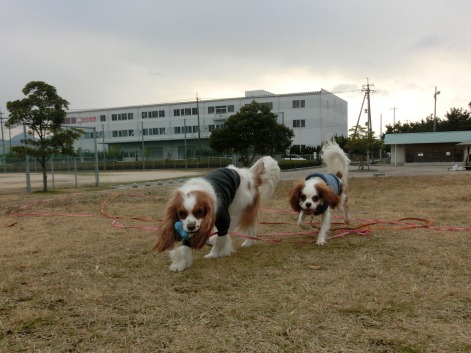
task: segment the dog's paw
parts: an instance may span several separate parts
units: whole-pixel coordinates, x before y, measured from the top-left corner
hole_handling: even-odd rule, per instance
[[[170,270],[174,272],[180,272],[184,270],[186,268],[184,264],[176,264],[172,263],[170,266]]]
[[[206,259],[210,259],[219,257],[217,253],[215,251],[211,251],[206,255],[203,257]]]
[[[350,217],[348,214],[346,217],[345,215],[344,222],[346,224],[350,224]]]
[[[249,247],[253,245],[253,239],[247,239],[240,245],[243,247]]]
[[[214,246],[217,238],[217,235],[214,235],[210,237],[207,242],[207,245],[212,246]]]
[[[298,222],[298,224],[301,228],[305,230],[309,230],[310,228],[310,224],[309,224],[305,222]]]

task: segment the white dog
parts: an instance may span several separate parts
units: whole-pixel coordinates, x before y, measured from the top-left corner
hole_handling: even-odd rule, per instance
[[[325,142],[321,152],[321,156],[328,169],[329,174],[313,173],[307,176],[305,180],[297,181],[289,194],[289,201],[292,209],[299,213],[298,224],[302,229],[309,229],[310,225],[306,221],[307,215],[322,215],[321,226],[317,239],[317,245],[324,245],[329,231],[331,227],[331,222],[332,210],[339,206],[344,210],[344,220],[347,225],[350,221],[347,193],[348,166],[350,161],[344,152],[334,140]]]
[[[233,252],[232,242],[228,234],[229,230],[239,232],[250,237],[256,236],[257,218],[260,202],[271,197],[279,181],[280,169],[277,162],[272,158],[267,156],[260,159],[249,169],[230,166],[216,170],[204,177],[192,178],[176,190],[174,195],[169,201],[161,224],[159,237],[154,249],[160,252],[164,251],[174,246],[176,242],[182,241],[182,245],[170,252],[171,263],[170,270],[175,271],[182,271],[192,265],[192,249],[199,249],[206,245],[215,226],[217,233],[209,241],[213,246],[209,254],[204,258],[214,258],[228,256]],[[247,238],[241,246],[252,246],[253,239]]]

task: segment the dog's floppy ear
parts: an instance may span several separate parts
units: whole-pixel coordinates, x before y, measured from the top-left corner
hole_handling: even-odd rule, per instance
[[[162,252],[174,246],[177,239],[179,239],[179,235],[174,227],[175,223],[179,220],[177,214],[177,203],[181,198],[181,194],[177,191],[174,195],[169,201],[167,205],[165,210],[165,214],[162,220],[157,242],[153,249],[159,252]]]
[[[194,249],[199,249],[206,245],[208,240],[215,225],[216,218],[215,205],[216,201],[211,198],[207,193],[199,191],[195,192],[198,205],[204,208],[204,215],[198,232],[194,234],[191,238],[191,247]]]
[[[329,205],[332,209],[336,208],[342,199],[337,195],[335,193],[332,188],[326,184],[322,183],[319,183],[315,185],[315,186],[321,198],[325,200]]]
[[[300,200],[302,190],[304,187],[304,180],[300,180],[295,183],[288,196],[288,200],[292,209],[297,212],[300,212],[302,209],[299,202]]]

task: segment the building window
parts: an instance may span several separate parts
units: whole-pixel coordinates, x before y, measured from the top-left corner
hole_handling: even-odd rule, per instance
[[[263,105],[267,106],[271,109],[273,109],[273,102],[266,102],[264,103],[260,103]]]
[[[113,130],[112,133],[112,137],[123,137],[134,136],[134,131],[133,129],[130,129],[126,130]]]
[[[96,131],[96,138],[103,138],[104,136],[104,135],[103,131]],[[85,133],[84,136],[86,138],[91,138],[89,139],[93,138],[93,132],[87,132],[89,133]]]
[[[112,114],[112,121],[130,120],[133,120],[133,113],[122,113],[118,114]]]
[[[189,116],[194,114],[195,112],[196,114],[196,108],[183,108],[179,110],[179,116]],[[174,115],[177,116],[178,114]],[[175,112],[177,111],[176,109]]]
[[[101,122],[105,122],[106,120],[106,115],[100,115],[100,120]]]
[[[146,112],[142,112],[142,119],[146,119],[148,117],[148,113]]]
[[[149,129],[145,129],[143,130],[143,134],[144,136],[153,135],[161,135],[165,134],[165,128],[151,128]]]
[[[165,111],[164,110],[160,110],[159,113],[159,117],[162,117],[160,118],[165,117]]]
[[[192,108],[192,115],[197,115],[198,113],[198,109],[196,108]]]
[[[208,107],[208,114],[214,114],[214,107]]]
[[[214,107],[216,108],[216,114],[226,114],[227,112],[227,106],[218,106]]]
[[[305,106],[305,100],[293,100],[293,108],[304,108]]]
[[[232,113],[233,111],[234,113],[234,105],[228,105],[227,108],[228,108],[228,112]]]
[[[293,120],[293,128],[296,128],[305,127],[305,119],[302,119],[298,120]]]
[[[180,134],[180,130],[181,131],[180,127],[174,127],[174,134]]]
[[[174,109],[174,116],[180,116],[180,110],[178,109]]]

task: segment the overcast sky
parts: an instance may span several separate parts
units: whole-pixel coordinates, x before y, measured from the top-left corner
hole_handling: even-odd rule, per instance
[[[276,94],[317,91],[322,88],[332,92],[349,103],[349,126],[356,124],[363,98],[362,87],[368,80],[376,87],[370,101],[374,128],[379,134],[381,114],[383,125],[392,124],[395,106],[395,121],[417,121],[433,113],[435,85],[441,93],[437,97],[437,116],[442,118],[451,107],[468,108],[471,96],[471,1],[467,0],[383,0],[151,0],[0,0],[0,108],[7,118],[6,101],[24,98],[21,89],[30,81],[44,81],[56,87],[60,96],[70,102],[69,109],[85,109],[184,101],[195,99],[228,98],[244,96],[246,90],[266,90]],[[360,121],[367,121],[363,113]]]

